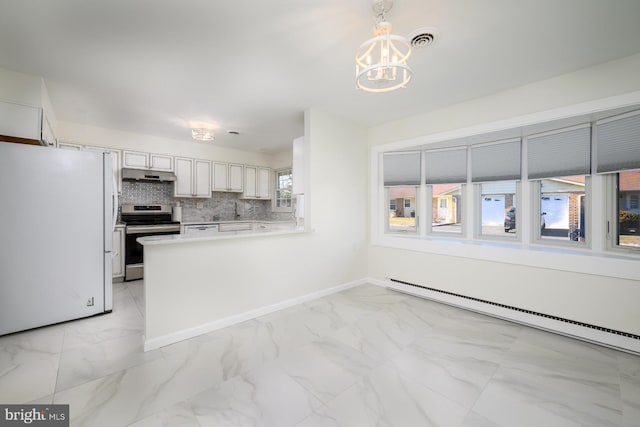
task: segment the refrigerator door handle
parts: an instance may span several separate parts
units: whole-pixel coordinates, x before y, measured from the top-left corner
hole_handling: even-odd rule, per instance
[[[118,200],[117,185],[115,175],[113,175],[112,178],[112,201],[113,207],[112,226],[112,230],[115,231],[116,221],[117,223],[118,205]]]

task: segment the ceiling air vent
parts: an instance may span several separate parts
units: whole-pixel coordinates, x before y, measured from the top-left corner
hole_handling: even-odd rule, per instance
[[[437,32],[436,28],[430,27],[424,27],[413,31],[408,37],[410,41],[411,46],[415,49],[419,49],[430,45],[434,43],[436,38]]]

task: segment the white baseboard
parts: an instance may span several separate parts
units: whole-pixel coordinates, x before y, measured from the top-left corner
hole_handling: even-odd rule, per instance
[[[144,352],[149,351],[204,334],[274,312],[299,304],[314,300],[320,298],[357,286],[368,283],[372,283],[370,279],[364,278],[318,291],[298,297],[293,298],[267,306],[262,307],[220,319],[190,328],[181,330],[154,338],[150,339],[144,339]]]
[[[640,354],[640,340],[606,331],[591,328],[529,313],[457,296],[394,282],[390,280],[368,279],[367,283],[382,286],[402,292],[465,309],[551,332],[619,350],[636,354]]]

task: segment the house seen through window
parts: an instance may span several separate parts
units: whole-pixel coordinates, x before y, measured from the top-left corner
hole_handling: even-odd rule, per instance
[[[617,195],[616,193],[618,219],[616,229],[616,238],[618,246],[625,248],[640,248],[640,207],[639,203],[640,195],[640,169],[636,170],[624,171],[617,174]]]

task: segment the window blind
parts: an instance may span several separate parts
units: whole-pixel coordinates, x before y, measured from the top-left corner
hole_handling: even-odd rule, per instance
[[[640,110],[624,114],[596,122],[596,173],[616,172],[631,169],[640,169]]]
[[[421,152],[397,152],[392,153],[385,153],[383,157],[384,186],[405,185],[420,185],[421,167]]]
[[[458,147],[460,148],[437,150],[427,150],[425,154],[426,184],[460,183],[466,183],[467,179],[467,147]]]
[[[578,128],[573,128],[531,136],[527,139],[528,179],[537,179],[577,175],[589,175],[591,171],[591,129],[589,124]]]
[[[483,182],[505,180],[519,180],[521,177],[521,141],[519,138],[510,140],[484,144],[473,145],[471,148],[471,158],[472,182]]]

